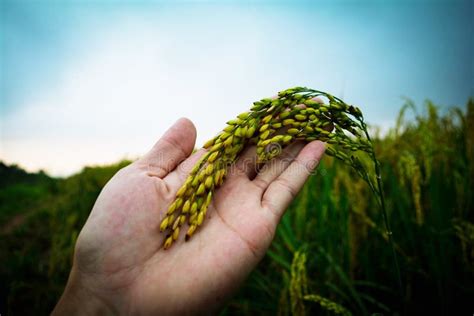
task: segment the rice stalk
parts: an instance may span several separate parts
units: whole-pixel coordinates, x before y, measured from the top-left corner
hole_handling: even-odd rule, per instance
[[[318,304],[323,309],[333,314],[339,315],[350,316],[351,314],[346,308],[331,300],[316,294],[308,294],[308,286],[306,266],[306,253],[299,251],[294,253],[293,261],[291,267],[291,278],[289,286],[289,294],[290,298],[292,315],[306,315],[305,301],[310,301]]]
[[[160,231],[167,233],[164,243],[164,249],[169,248],[178,238],[183,225],[187,223],[185,241],[189,240],[206,218],[207,210],[215,192],[224,182],[229,166],[235,162],[244,148],[251,144],[256,144],[258,163],[264,163],[280,155],[285,147],[297,140],[308,141],[320,140],[327,143],[326,154],[332,156],[353,168],[360,177],[367,182],[381,208],[389,242],[391,246],[398,275],[400,290],[402,289],[400,275],[392,238],[392,234],[386,212],[381,179],[380,164],[376,158],[372,142],[361,110],[328,93],[303,87],[296,87],[279,92],[276,98],[266,98],[255,102],[249,111],[240,114],[234,119],[227,122],[227,126],[216,136],[204,144],[207,151],[191,171],[187,179],[177,193],[160,224]],[[372,169],[363,163],[356,153],[356,151],[368,155],[373,164]]]
[[[311,294],[303,296],[304,300],[314,302],[318,304],[324,309],[336,315],[339,315],[348,316],[352,315],[347,309],[333,301],[316,294]]]
[[[291,306],[292,315],[306,315],[303,297],[308,293],[307,285],[306,266],[305,268],[306,260],[306,254],[301,252],[297,251],[294,255],[293,261],[291,267],[291,278],[289,286],[289,290]]]

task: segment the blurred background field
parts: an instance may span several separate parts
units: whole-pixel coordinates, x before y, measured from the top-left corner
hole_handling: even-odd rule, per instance
[[[474,225],[474,103],[472,99],[465,105],[442,110],[430,101],[416,107],[410,100],[402,107],[395,126],[381,136],[374,125],[372,129],[376,139],[376,152],[382,165],[384,190],[398,258],[400,263],[404,297],[400,297],[397,285],[397,276],[380,211],[367,185],[345,166],[327,156],[288,210],[278,228],[273,244],[264,259],[223,311],[223,315],[249,314],[290,315],[421,315],[470,315],[474,310]],[[28,173],[17,166],[0,164],[0,314],[5,315],[41,315],[50,313],[62,291],[68,276],[75,241],[101,189],[114,173],[129,162],[123,161],[113,165],[85,168],[80,172],[66,178],[53,178],[44,173]]]

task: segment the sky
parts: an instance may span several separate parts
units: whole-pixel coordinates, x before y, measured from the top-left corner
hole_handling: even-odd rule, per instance
[[[145,153],[179,117],[189,117],[198,129],[197,147],[219,131],[227,120],[248,109],[252,102],[293,86],[306,86],[329,92],[362,109],[368,122],[386,130],[393,124],[406,96],[421,106],[427,98],[446,109],[455,105],[464,106],[469,97],[474,96],[473,1],[432,0],[402,1],[243,1],[75,1],[18,1],[0,0],[0,161],[18,164],[30,171],[44,170],[54,176],[66,176],[79,171],[83,166],[112,163],[125,158],[133,159]]]

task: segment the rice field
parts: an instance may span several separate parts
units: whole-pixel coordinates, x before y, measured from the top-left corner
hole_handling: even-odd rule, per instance
[[[417,106],[408,101],[401,109],[396,125],[386,134],[378,136],[376,126],[372,131],[376,154],[382,165],[383,187],[400,269],[400,279],[397,273],[380,209],[369,187],[353,170],[331,157],[326,157],[287,211],[279,226],[274,240],[266,256],[240,290],[222,311],[222,315],[451,315],[474,313],[474,229],[474,100],[470,99],[466,106],[442,110],[429,101]],[[100,190],[114,173],[129,162],[124,161],[111,166],[86,168],[80,173],[64,179],[51,178],[44,174],[27,174],[17,167],[3,165],[0,169],[0,312],[7,315],[47,314],[51,311],[64,287],[70,267],[75,240]]]

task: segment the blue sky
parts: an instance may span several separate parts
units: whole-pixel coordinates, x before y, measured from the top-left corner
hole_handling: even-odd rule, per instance
[[[0,159],[12,163],[18,163],[30,170],[44,169],[55,175],[67,175],[87,164],[109,163],[125,157],[134,158],[144,153],[177,118],[185,115],[195,122],[198,129],[198,145],[218,131],[226,120],[247,109],[251,102],[291,86],[303,85],[331,92],[362,108],[369,122],[387,128],[392,125],[405,95],[420,104],[427,98],[444,107],[463,104],[474,94],[473,1],[309,1],[305,2],[239,1],[203,2],[97,1],[1,1],[0,112]]]

